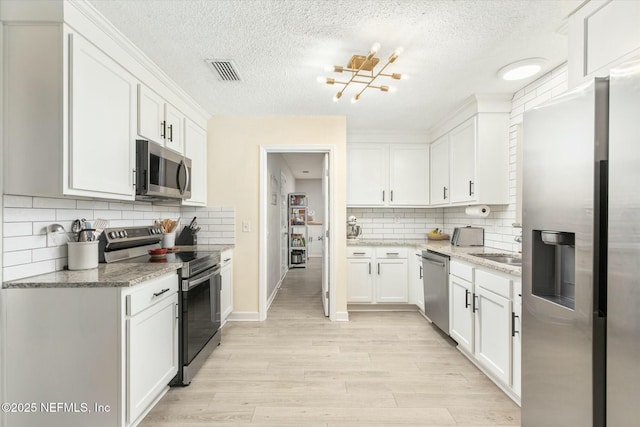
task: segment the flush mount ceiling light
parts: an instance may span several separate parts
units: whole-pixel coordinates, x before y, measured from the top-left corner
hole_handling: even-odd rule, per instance
[[[505,66],[498,70],[497,74],[502,80],[512,81],[525,79],[539,73],[546,61],[544,58],[527,58],[529,59],[520,60]]]
[[[375,43],[367,55],[353,55],[346,66],[335,65],[332,70],[337,73],[341,73],[345,72],[351,74],[350,78],[345,81],[339,81],[334,78],[318,78],[319,82],[331,85],[343,85],[343,88],[334,96],[333,100],[338,101],[342,96],[346,88],[352,84],[361,84],[365,86],[357,93],[353,97],[351,101],[353,103],[357,102],[360,98],[363,92],[368,88],[377,89],[383,92],[393,91],[394,88],[387,85],[374,85],[374,82],[380,77],[388,77],[395,80],[399,80],[406,77],[399,73],[386,74],[382,72],[396,60],[402,51],[400,48],[395,51],[390,55],[385,64],[380,67],[377,72],[375,69],[381,60],[375,56],[380,47],[379,43]]]

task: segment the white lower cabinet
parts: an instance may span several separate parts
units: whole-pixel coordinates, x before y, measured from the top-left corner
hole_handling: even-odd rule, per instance
[[[473,354],[474,346],[474,315],[472,306],[473,290],[473,285],[468,281],[451,274],[449,282],[450,286],[449,290],[450,294],[450,335],[458,344],[460,349],[463,350],[469,354]]]
[[[521,396],[521,329],[522,301],[521,281],[514,282],[513,303],[511,336],[512,344],[512,387],[514,392],[517,396]]]
[[[68,427],[128,427],[137,425],[164,393],[178,369],[178,279],[177,273],[169,273],[131,287],[68,287],[3,290],[6,301],[6,335],[4,345],[12,350],[5,357],[4,400],[8,402],[61,402],[76,405],[77,410],[43,410],[39,403],[37,412],[5,413],[1,424],[14,427],[58,425]]]
[[[348,251],[347,268],[347,302],[354,303],[407,303],[409,291],[407,256],[408,248],[396,247],[372,248],[368,247],[349,247]]]
[[[223,326],[226,320],[233,310],[233,251],[229,249],[221,252],[221,288],[220,295],[221,317],[221,323]]]
[[[422,311],[424,312],[424,290],[423,279],[422,254],[422,250],[415,250],[412,254],[410,253],[408,262],[409,266],[409,303],[414,304]]]
[[[516,293],[520,285],[520,278],[489,270],[456,260],[452,260],[450,266],[450,335],[458,344],[459,349],[477,365],[495,382],[515,400],[519,402],[520,392],[520,338],[519,319],[520,301]]]

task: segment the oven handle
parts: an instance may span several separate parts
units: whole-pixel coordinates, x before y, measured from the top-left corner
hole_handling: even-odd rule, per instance
[[[206,272],[192,279],[187,279],[183,280],[182,289],[183,291],[187,291],[192,289],[197,286],[209,280],[216,275],[220,275],[220,269],[221,268],[217,267],[209,271],[211,272]]]

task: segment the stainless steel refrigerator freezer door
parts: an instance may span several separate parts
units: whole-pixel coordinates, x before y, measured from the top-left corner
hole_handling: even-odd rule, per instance
[[[607,427],[639,426],[638,407],[640,393],[640,110],[640,60],[611,71],[610,112],[609,216],[608,296],[607,301]]]
[[[524,114],[523,223],[523,304],[522,339],[522,427],[591,427],[593,423],[592,339],[593,313],[594,169],[597,140],[606,143],[607,81],[597,80],[529,111]],[[551,240],[541,237],[554,235],[543,231],[556,231],[565,236],[556,243],[569,243],[566,247],[574,266],[570,292],[547,297],[544,292],[532,293],[533,277],[563,274],[561,268],[554,273],[555,265],[563,255],[561,251],[553,252],[556,256],[533,256],[535,237],[537,249],[554,250]],[[570,245],[571,239],[575,239],[574,248]]]

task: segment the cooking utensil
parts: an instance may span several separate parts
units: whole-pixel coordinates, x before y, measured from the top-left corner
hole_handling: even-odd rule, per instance
[[[83,229],[78,233],[78,237],[77,241],[80,242],[91,242],[96,240],[96,237],[94,233],[97,230],[93,229]]]
[[[196,218],[198,218],[194,216],[192,220],[188,226],[188,228],[193,228],[197,226],[196,222]]]

